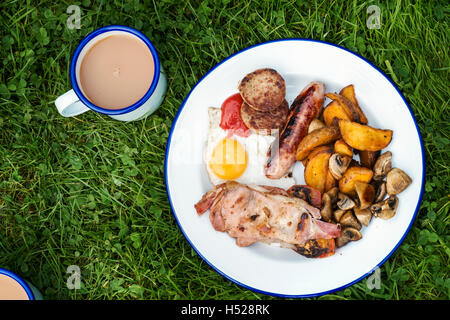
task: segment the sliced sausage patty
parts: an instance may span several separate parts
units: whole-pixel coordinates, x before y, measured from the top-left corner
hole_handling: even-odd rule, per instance
[[[244,101],[253,108],[259,111],[268,111],[273,108],[279,106],[285,98],[286,90],[285,82],[281,75],[276,70],[268,68],[256,70],[246,75],[241,81],[238,87],[238,89]]]
[[[266,112],[258,111],[250,106],[244,101],[241,107],[241,117],[245,124],[253,133],[270,135],[272,132],[272,130],[281,130],[283,128],[289,113],[289,107],[288,103],[285,99],[279,106],[271,108],[270,110]]]

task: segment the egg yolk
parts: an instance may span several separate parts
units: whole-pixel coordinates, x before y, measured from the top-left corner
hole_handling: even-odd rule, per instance
[[[226,138],[221,140],[218,144],[214,149],[210,158],[209,165],[214,174],[220,178],[226,180],[232,180],[237,178],[243,174],[246,168],[247,164],[247,154],[244,147],[237,140]]]

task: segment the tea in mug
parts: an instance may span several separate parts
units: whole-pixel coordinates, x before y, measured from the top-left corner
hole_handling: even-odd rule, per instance
[[[114,110],[128,107],[139,101],[146,93],[150,88],[155,72],[155,64],[152,53],[146,44],[136,36],[124,34],[112,34],[94,44],[87,52],[83,58],[80,67],[80,85],[84,95],[95,105],[102,108]]]

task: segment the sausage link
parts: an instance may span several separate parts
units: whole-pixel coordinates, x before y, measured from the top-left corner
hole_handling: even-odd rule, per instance
[[[299,144],[306,135],[310,124],[312,120],[318,117],[324,102],[325,86],[322,82],[311,82],[297,97],[292,104],[287,121],[278,138],[272,145],[268,154],[269,158],[265,168],[265,175],[269,178],[274,179],[278,179],[285,175],[294,163],[296,151]]]

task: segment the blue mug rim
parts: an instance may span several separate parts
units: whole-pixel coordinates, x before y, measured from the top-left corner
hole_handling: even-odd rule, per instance
[[[30,300],[35,300],[35,297],[31,289],[25,281],[20,277],[16,274],[6,269],[0,268],[0,275],[4,275],[9,277],[13,279],[21,285],[22,287],[26,292],[29,299]]]
[[[121,115],[132,111],[143,105],[151,96],[157,87],[160,77],[160,62],[158,54],[152,42],[141,32],[133,28],[122,25],[109,25],[95,30],[88,34],[78,45],[72,57],[70,65],[70,78],[73,90],[82,103],[91,109],[97,112],[108,115]],[[85,97],[78,84],[76,77],[76,64],[81,52],[87,43],[96,37],[106,32],[110,32],[111,31],[120,31],[127,32],[137,37],[145,43],[151,52],[155,65],[155,70],[151,85],[145,95],[139,100],[130,106],[120,109],[108,109],[102,108],[94,104]]]

